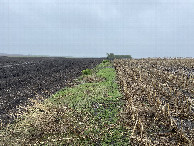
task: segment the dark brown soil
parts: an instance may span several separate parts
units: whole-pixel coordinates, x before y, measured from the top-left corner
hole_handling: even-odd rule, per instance
[[[95,58],[90,59],[88,58],[82,59],[52,58],[43,57],[33,58],[18,58],[0,57],[0,120],[4,123],[8,122],[11,118],[8,114],[9,110],[14,111],[17,106],[25,104],[28,98],[35,98],[36,96],[40,96],[45,98],[49,97],[54,93],[59,90],[67,86],[76,78],[81,75],[81,71],[87,68],[93,68],[103,60],[101,59],[93,59]]]

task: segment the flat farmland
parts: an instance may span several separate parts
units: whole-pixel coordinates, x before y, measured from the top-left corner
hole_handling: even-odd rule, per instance
[[[10,124],[0,126],[0,144],[7,145],[19,144],[26,145],[32,144],[63,145],[158,145],[166,145],[170,146],[179,145],[183,146],[194,145],[194,59],[190,58],[158,58],[136,59],[116,59],[112,61],[106,60],[87,60],[86,63],[81,59],[72,60],[57,58],[41,58],[36,60],[37,64],[41,64],[41,69],[37,70],[39,67],[31,67],[34,63],[29,60],[14,64],[3,62],[2,68],[9,68],[24,66],[30,67],[30,72],[26,76],[26,80],[36,78],[34,85],[31,86],[27,84],[23,87],[24,92],[18,88],[9,93],[20,91],[23,95],[25,90],[32,94],[28,98],[33,98],[39,96],[47,97],[60,89],[57,85],[61,85],[62,88],[66,86],[66,88],[58,92],[51,97],[43,101],[35,100],[33,105],[25,106],[25,110],[17,114],[16,120]],[[77,86],[67,87],[69,84],[74,83],[74,78],[81,73],[81,70],[92,67],[91,63],[97,65],[99,61],[101,63],[91,70],[83,72],[83,76],[80,76]],[[62,67],[65,63],[72,64],[67,67]],[[20,102],[16,103],[9,109],[14,109],[14,105],[20,105]],[[19,94],[14,97],[27,97]],[[28,99],[20,98],[22,102]],[[62,73],[63,68],[68,70]],[[11,86],[11,84],[2,86],[3,87]],[[13,76],[13,70],[12,74],[6,77]],[[55,78],[57,81],[54,85]],[[7,106],[4,111],[8,110]],[[13,78],[17,77],[15,74]],[[66,75],[61,77],[62,74]]]
[[[65,87],[70,85],[74,79],[81,75],[81,71],[87,68],[93,68],[103,60],[101,59],[91,59],[87,58],[83,59],[72,59],[56,57],[52,58],[46,57],[23,58],[17,57],[16,58],[12,57],[0,57],[0,118],[2,121],[6,121],[10,118],[7,114],[10,110],[14,110],[18,106],[25,103],[29,98],[42,97],[48,97],[57,91]]]

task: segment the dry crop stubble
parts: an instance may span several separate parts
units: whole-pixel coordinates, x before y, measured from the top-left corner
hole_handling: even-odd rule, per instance
[[[116,69],[118,78],[127,102],[124,117],[129,127],[131,127],[132,134],[131,135],[131,144],[152,145],[156,144],[173,145],[193,145],[194,123],[194,115],[193,113],[194,109],[194,105],[193,101],[194,97],[194,59],[186,58],[188,59],[154,59],[149,58],[149,59],[118,60],[114,60],[114,65]]]

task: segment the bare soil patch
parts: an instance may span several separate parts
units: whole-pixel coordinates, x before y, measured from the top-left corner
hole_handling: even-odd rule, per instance
[[[77,78],[77,77],[81,75],[81,71],[87,68],[94,68],[97,64],[101,63],[103,59],[91,58],[93,59],[87,58],[83,59],[83,58],[77,59],[79,58],[73,59],[63,58],[57,57],[59,58],[38,57],[34,58],[28,58],[22,57],[24,58],[16,57],[18,58],[10,57],[0,57],[0,119],[4,123],[8,122],[11,118],[8,114],[11,110],[11,112],[15,110],[17,106],[25,104],[29,98],[41,97],[45,98],[50,96],[59,90],[67,86],[71,86],[73,84],[73,80]]]

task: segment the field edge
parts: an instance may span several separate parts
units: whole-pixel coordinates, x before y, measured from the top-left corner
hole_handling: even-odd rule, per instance
[[[96,67],[83,74],[78,80],[79,84],[72,87],[68,87],[58,92],[51,97],[43,102],[37,100],[33,100],[34,106],[25,108],[26,112],[21,116],[17,116],[19,117],[14,124],[10,124],[5,128],[1,128],[0,144],[79,144],[83,145],[87,144],[122,145],[129,145],[129,136],[130,132],[125,127],[120,119],[120,113],[123,105],[122,96],[119,90],[119,88],[116,82],[116,73],[112,64],[108,61],[104,61]]]

